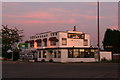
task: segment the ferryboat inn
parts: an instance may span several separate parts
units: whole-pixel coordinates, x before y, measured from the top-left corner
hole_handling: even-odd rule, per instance
[[[48,61],[52,60],[54,62],[91,62],[98,61],[98,53],[97,55],[98,50],[99,49],[90,47],[90,35],[82,32],[76,31],[76,27],[74,25],[74,30],[72,31],[61,31],[53,32],[49,31],[51,32],[46,32],[34,35],[35,36],[30,36],[30,38],[27,42],[26,40],[25,43],[28,43],[30,47],[29,46],[29,50],[35,50],[37,51],[36,56],[37,61]]]

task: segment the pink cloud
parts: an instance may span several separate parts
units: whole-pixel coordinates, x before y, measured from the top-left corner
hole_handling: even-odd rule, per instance
[[[4,17],[17,18],[34,18],[39,19],[37,18],[42,19],[55,19],[57,16],[47,12],[33,12],[31,13],[27,13],[19,15],[15,15],[5,14],[1,15]]]
[[[13,2],[3,2],[2,4],[2,8],[9,7],[14,7],[19,5],[19,3]]]
[[[107,26],[107,28],[118,30],[118,26]]]
[[[50,10],[57,12],[69,12],[67,10],[58,8],[50,8]]]
[[[92,6],[97,6],[97,2],[84,2],[86,3],[82,3],[84,4]]]
[[[55,19],[56,17],[56,16],[50,13],[46,12],[32,12],[34,13],[24,14],[26,15],[22,17],[27,18],[36,18],[49,19]]]
[[[9,20],[11,21],[7,20],[4,22],[9,23],[23,24],[46,24],[53,23],[58,24],[56,23],[65,24],[74,24],[78,22],[77,20],[73,19],[69,19],[67,20],[51,20],[47,21],[35,20],[16,20],[18,21],[14,20]]]
[[[87,19],[87,20],[92,19],[97,19],[97,16],[86,15],[80,14],[73,14],[70,16],[74,17],[81,17]],[[101,19],[106,18],[103,16],[98,17]],[[71,15],[67,15],[69,16]]]
[[[61,23],[62,25],[62,23],[66,24],[64,23],[69,24],[77,23],[77,20],[71,19],[67,20],[61,20],[49,21],[40,21],[34,20],[24,21],[24,23],[37,23],[41,24],[54,23]]]

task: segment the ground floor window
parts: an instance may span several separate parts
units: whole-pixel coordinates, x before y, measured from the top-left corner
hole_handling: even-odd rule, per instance
[[[37,47],[40,47],[42,43],[41,42],[37,42]]]
[[[34,43],[30,43],[30,47],[34,47]]]
[[[47,46],[47,42],[44,42],[44,46]]]
[[[61,58],[61,51],[58,51],[58,58]]]
[[[61,58],[61,51],[55,50],[54,53],[54,58]]]
[[[85,49],[68,49],[68,58],[94,58],[94,52],[91,52],[91,50]]]
[[[46,51],[43,51],[43,58],[46,58]]]
[[[41,58],[41,51],[39,51],[39,58]]]

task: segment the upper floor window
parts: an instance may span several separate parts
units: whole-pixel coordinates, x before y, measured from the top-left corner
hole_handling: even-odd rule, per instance
[[[47,38],[44,38],[43,41],[44,42],[44,46],[47,46]]]
[[[57,45],[55,44],[59,41],[56,37],[53,37],[49,38],[49,39],[51,46]]]
[[[62,45],[67,45],[67,39],[66,38],[62,38]]]
[[[56,33],[51,33],[51,36],[53,36],[57,35],[57,31]]]
[[[84,44],[83,42],[84,46],[88,46],[88,40],[86,39],[84,39]]]
[[[39,47],[43,44],[41,42],[37,42],[37,47]]]
[[[57,35],[57,33],[54,34]]]
[[[85,37],[85,35],[83,34],[79,34],[81,33],[77,34],[79,33],[68,33],[68,38],[77,39],[84,39]]]
[[[52,46],[56,45],[56,41],[54,40],[51,41],[51,46]]]
[[[34,40],[31,40],[30,43],[30,47],[34,47]]]

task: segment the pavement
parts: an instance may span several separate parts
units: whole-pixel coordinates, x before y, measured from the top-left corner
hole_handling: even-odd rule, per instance
[[[119,64],[117,63],[63,63],[65,64],[61,63],[51,63],[35,62],[29,62],[7,61],[3,61],[2,64],[2,78],[118,78],[119,76],[118,70],[119,66]]]

